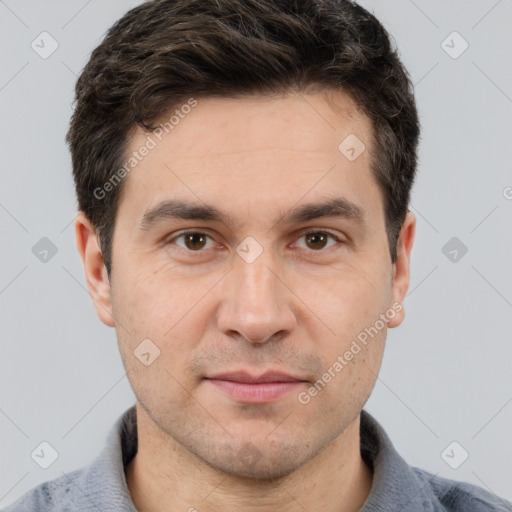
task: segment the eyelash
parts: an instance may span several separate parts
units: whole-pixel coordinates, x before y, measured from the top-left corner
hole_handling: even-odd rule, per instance
[[[312,229],[304,232],[297,238],[300,239],[308,235],[315,234],[323,234],[327,235],[337,243],[344,243],[344,241],[333,233],[327,230]],[[171,244],[182,237],[191,234],[199,234],[204,235],[209,238],[213,240],[211,236],[204,232],[196,230],[188,230],[180,233],[169,239],[165,242],[166,245]],[[195,251],[179,246],[177,246],[181,249],[191,254],[197,253],[198,255],[206,251],[204,249],[200,249]],[[312,249],[309,251],[319,253],[325,252],[331,248],[335,246],[333,246],[321,249],[316,250]]]

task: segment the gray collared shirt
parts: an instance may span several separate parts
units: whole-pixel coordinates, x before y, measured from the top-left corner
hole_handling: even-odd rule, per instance
[[[512,504],[477,486],[438,477],[423,470],[409,466],[397,452],[380,424],[364,409],[361,414],[361,455],[373,472],[373,482],[371,492],[360,512],[508,512],[512,512]],[[137,452],[136,410],[134,405],[119,417],[109,433],[105,447],[91,465],[35,487],[5,509],[4,512],[69,512],[73,511],[88,512],[138,512],[131,499],[125,476],[125,468]]]

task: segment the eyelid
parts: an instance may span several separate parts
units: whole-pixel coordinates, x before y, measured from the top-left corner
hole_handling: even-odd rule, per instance
[[[306,228],[306,230],[301,232],[300,237],[310,234],[323,233],[327,234],[331,236],[338,241],[343,241],[338,234],[337,234],[326,228]]]

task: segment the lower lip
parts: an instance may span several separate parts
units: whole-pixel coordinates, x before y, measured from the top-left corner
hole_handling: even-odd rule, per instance
[[[271,402],[294,390],[305,383],[301,381],[283,382],[251,383],[239,382],[213,379],[206,379],[212,384],[226,393],[234,399],[241,402],[260,403]]]

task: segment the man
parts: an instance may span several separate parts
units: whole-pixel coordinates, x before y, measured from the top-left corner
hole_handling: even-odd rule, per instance
[[[409,466],[397,453],[380,425],[363,408],[376,382],[388,329],[402,323],[416,219],[407,209],[415,172],[419,124],[410,81],[382,25],[368,12],[350,1],[204,0],[151,0],[130,11],[112,27],[77,81],[75,110],[68,135],[80,212],[74,227],[90,293],[101,321],[116,329],[121,357],[138,402],[115,423],[104,450],[91,466],[37,487],[6,510],[11,511],[276,511],[511,511],[511,504],[476,486],[443,479]]]

